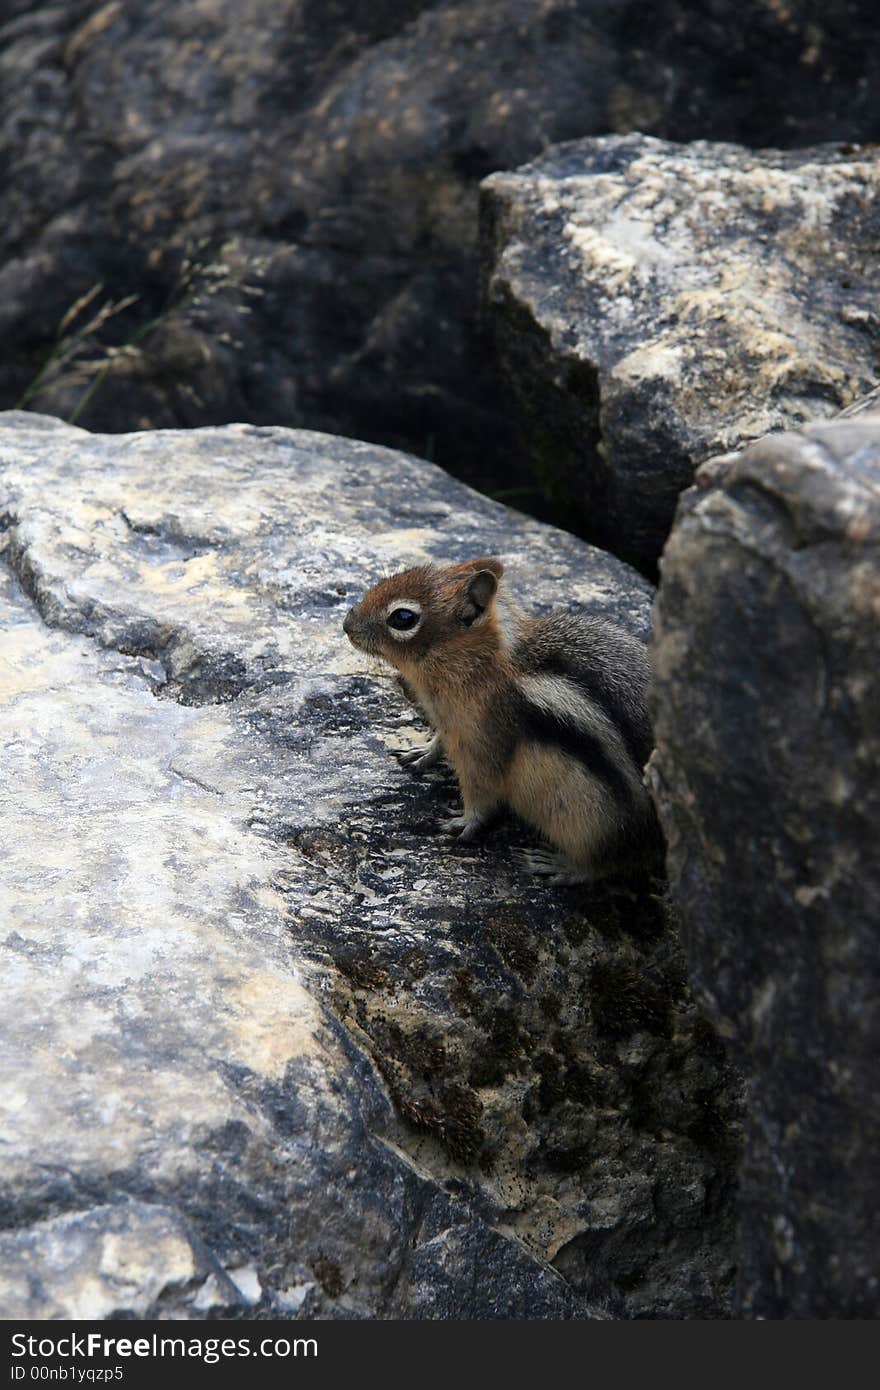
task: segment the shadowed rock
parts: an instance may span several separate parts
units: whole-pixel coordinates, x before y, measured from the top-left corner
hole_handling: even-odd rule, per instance
[[[747,1143],[742,1179],[738,1307],[745,1317],[873,1318],[880,1308],[880,1099],[876,1059],[880,1053],[877,826],[880,819],[880,417],[876,399],[837,421],[771,437],[706,465],[684,497],[662,560],[654,634],[656,751],[652,766],[659,811],[668,838],[671,887],[679,907],[692,980],[722,1032],[731,1039],[749,1080]]]
[[[875,6],[868,0],[785,0],[655,0],[332,0],[109,0],[6,0],[0,19],[0,152],[4,193],[0,235],[0,406],[14,406],[26,392],[31,405],[96,429],[125,430],[246,420],[321,428],[415,449],[489,489],[527,489],[533,483],[477,327],[477,206],[478,180],[495,169],[515,167],[562,139],[636,128],[672,139],[710,138],[779,145],[880,138]],[[40,376],[71,307],[94,290],[97,296],[61,332],[74,353]],[[100,310],[123,303],[77,346],[74,340]]]
[[[373,1317],[705,1316],[728,1308],[737,1093],[714,1033],[696,1014],[658,883],[612,883],[593,893],[543,888],[519,876],[508,847],[526,833],[503,825],[478,846],[451,845],[436,829],[455,793],[452,775],[440,769],[418,779],[390,754],[419,736],[420,719],[388,676],[351,649],[340,628],[345,609],[385,568],[501,552],[513,587],[537,610],[566,605],[608,614],[645,636],[651,588],[618,560],[477,496],[426,463],[342,438],[250,427],[98,437],[35,415],[0,417],[0,507],[5,563],[2,706],[4,887],[2,1133],[7,1315],[156,1313]],[[66,1240],[77,1242],[83,1259],[65,1263]]]
[[[483,184],[487,301],[501,361],[544,484],[570,508],[582,533],[651,571],[670,526],[678,494],[705,459],[773,431],[835,414],[876,381],[880,327],[876,304],[880,280],[874,248],[880,169],[876,151],[829,146],[790,152],[758,151],[701,142],[685,147],[631,135],[565,145],[516,172],[494,175]]]

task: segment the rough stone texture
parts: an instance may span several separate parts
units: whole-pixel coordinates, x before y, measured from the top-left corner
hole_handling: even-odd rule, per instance
[[[686,148],[634,135],[571,143],[514,173],[496,174],[485,182],[484,225],[487,293],[499,354],[545,482],[574,511],[584,534],[651,570],[670,526],[678,492],[690,482],[696,465],[770,431],[833,415],[874,384],[880,371],[880,272],[877,255],[880,162],[875,151],[829,146],[793,152],[759,151],[699,142]]]
[[[478,847],[453,846],[435,830],[455,795],[450,773],[412,776],[389,753],[416,737],[420,719],[389,677],[352,649],[340,632],[344,611],[384,567],[498,551],[508,560],[510,583],[540,611],[563,603],[609,614],[644,635],[652,591],[620,561],[475,495],[430,465],[368,445],[302,432],[253,427],[100,437],[24,412],[0,417],[0,506],[6,563],[2,647],[3,839],[3,1221],[13,1256],[1,1260],[11,1309],[31,1315],[59,1311],[436,1317],[707,1316],[728,1309],[738,1093],[713,1030],[696,1014],[660,885],[613,882],[594,894],[538,886],[517,873],[504,825]],[[68,1238],[85,1253],[71,1263]]]
[[[260,1298],[253,1271],[235,1270],[242,1285],[236,1285],[193,1235],[177,1212],[134,1200],[48,1219],[22,1230],[0,1235],[0,1305],[4,1318],[91,1320],[122,1314],[143,1318],[206,1317],[240,1311]]]
[[[710,138],[789,146],[825,139],[880,139],[879,67],[874,0],[655,0],[336,0],[54,0],[7,0],[0,8],[0,405],[13,405],[33,386],[65,314],[95,285],[104,289],[63,333],[69,342],[101,305],[138,298],[84,340],[74,360],[30,397],[31,406],[109,431],[230,421],[307,425],[412,448],[487,486],[522,489],[531,482],[477,330],[477,185],[491,170],[519,165],[560,139],[637,128],[672,139]]]
[[[663,558],[654,637],[657,748],[651,768],[668,839],[671,886],[680,909],[692,980],[722,1031],[732,1039],[750,1083],[740,1239],[739,1308],[745,1317],[878,1317],[880,1309],[880,1105],[877,1064],[880,1053],[880,949],[878,943],[880,776],[880,410],[875,406],[797,433],[783,433],[705,465],[683,501]]]

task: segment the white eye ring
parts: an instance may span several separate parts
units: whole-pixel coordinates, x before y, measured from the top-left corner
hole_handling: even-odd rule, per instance
[[[384,612],[384,618],[388,632],[397,641],[405,642],[412,638],[420,628],[422,617],[422,609],[420,604],[415,600],[400,599],[389,603]],[[404,630],[396,628],[389,621],[392,615],[399,610],[406,610],[416,615],[417,619],[413,626]]]

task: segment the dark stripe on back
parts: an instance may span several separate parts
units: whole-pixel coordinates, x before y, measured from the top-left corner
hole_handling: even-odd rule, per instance
[[[520,717],[522,740],[555,747],[582,764],[588,772],[606,783],[620,800],[632,801],[632,790],[626,778],[599,738],[577,725],[529,702],[525,696],[521,696]]]
[[[565,678],[578,687],[591,703],[595,704],[618,732],[640,775],[650,755],[653,747],[653,738],[648,721],[639,721],[628,708],[621,703],[603,681],[600,673],[573,666],[566,662],[563,656],[558,655],[541,662],[538,674],[546,673]]]

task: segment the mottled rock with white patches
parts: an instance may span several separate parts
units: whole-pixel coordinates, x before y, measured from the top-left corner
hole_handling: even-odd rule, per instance
[[[242,1308],[241,1290],[216,1262],[177,1211],[134,1200],[61,1215],[0,1235],[0,1305],[5,1319],[62,1319],[93,1320],[123,1316],[140,1318],[219,1315]]]
[[[680,911],[692,982],[723,1033],[731,1039],[750,1082],[739,1245],[739,1311],[744,1317],[875,1318],[880,1310],[880,1095],[877,1062],[880,1051],[880,855],[880,404],[876,396],[837,421],[777,435],[705,465],[684,497],[663,557],[654,636],[656,750],[652,764],[659,812],[667,834],[671,887]]]
[[[499,354],[542,479],[572,510],[585,534],[649,570],[654,565],[672,520],[676,498],[699,464],[769,432],[832,416],[875,383],[880,345],[880,270],[874,250],[880,167],[876,149],[830,145],[795,151],[753,150],[699,141],[684,147],[633,134],[568,143],[515,172],[494,174],[484,182],[484,262],[488,304]]]
[[[390,678],[350,647],[340,628],[346,608],[386,569],[501,552],[512,587],[537,610],[568,605],[606,614],[645,636],[652,590],[620,561],[480,497],[423,461],[328,435],[246,427],[101,437],[28,414],[0,416],[0,504],[4,566],[0,733],[4,746],[2,1044],[2,1210],[12,1244],[3,1296],[16,1315],[203,1315],[513,1317],[723,1313],[729,1297],[737,1091],[714,1036],[696,1015],[656,883],[609,884],[593,894],[549,889],[522,878],[508,850],[525,832],[502,826],[478,846],[452,846],[437,829],[455,795],[453,778],[442,767],[418,778],[390,755],[422,735],[420,719]],[[67,1232],[84,1253],[73,1265],[61,1258]],[[125,1251],[142,1246],[140,1274]],[[18,1257],[35,1277],[24,1287]]]

